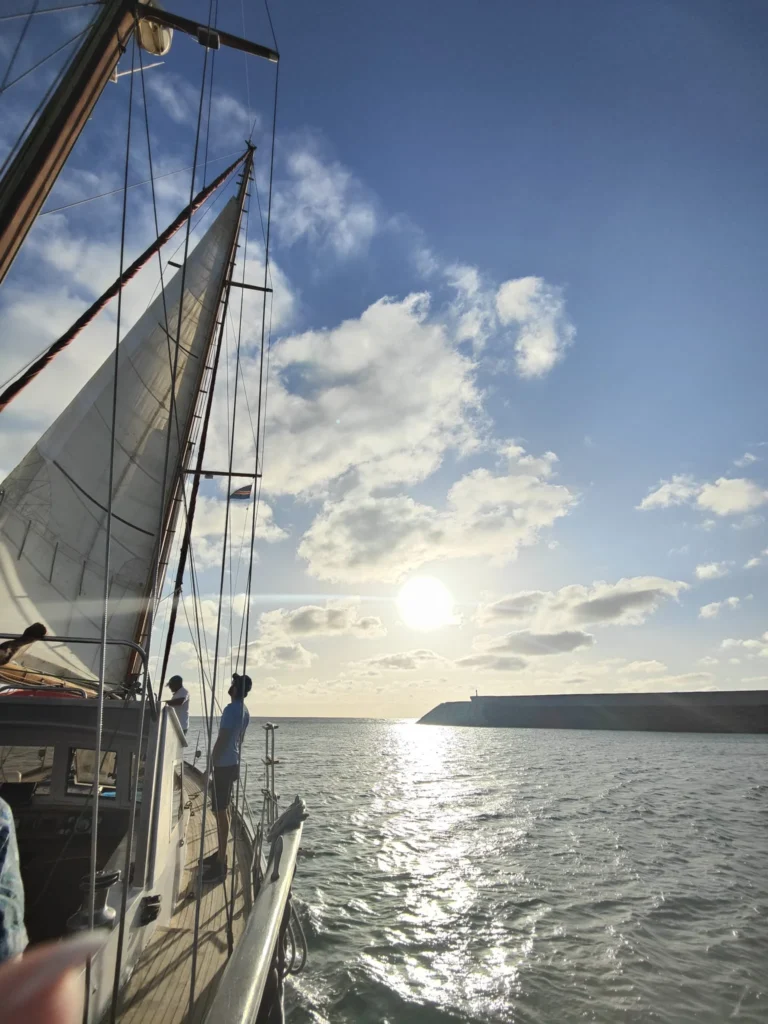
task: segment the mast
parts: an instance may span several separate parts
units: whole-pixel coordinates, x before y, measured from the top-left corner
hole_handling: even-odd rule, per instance
[[[5,276],[89,117],[129,40],[135,25],[135,3],[131,0],[105,0],[104,6],[59,86],[13,160],[0,183],[0,284]]]
[[[0,181],[0,285],[53,186],[106,84],[111,78],[133,32],[137,28],[141,47],[156,56],[167,52],[174,29],[190,35],[207,48],[217,49],[222,45],[277,63],[280,57],[277,51],[153,6],[153,0],[143,3],[132,0],[103,0],[103,8],[56,90]]]
[[[174,585],[172,602],[158,690],[159,697],[165,680],[191,540],[191,536],[214,396],[216,377],[222,345],[236,254],[238,231],[234,235],[232,247],[220,293],[223,299],[221,318],[214,326],[218,331],[208,385],[208,392],[198,448],[187,514],[187,520],[182,542]],[[238,210],[238,227],[241,220],[253,163],[253,146],[249,148],[237,196]],[[186,462],[182,461],[177,487],[177,493],[167,525],[172,532],[179,506],[180,489],[184,486],[183,476]],[[211,333],[209,353],[214,349],[215,328]]]

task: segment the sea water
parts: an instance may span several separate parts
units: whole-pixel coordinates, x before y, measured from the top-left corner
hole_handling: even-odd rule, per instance
[[[306,972],[289,982],[286,1003],[289,1022],[515,1022],[537,1024],[588,1022],[768,1022],[768,737],[433,727],[404,722],[279,719],[277,780],[283,807],[299,792],[309,806],[294,892],[310,948]],[[259,805],[264,733],[254,716],[246,741],[250,803]]]

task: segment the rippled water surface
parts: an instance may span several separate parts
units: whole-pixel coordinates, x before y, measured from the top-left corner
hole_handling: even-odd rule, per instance
[[[305,720],[280,721],[278,787],[285,805],[299,791],[310,807],[295,888],[309,942],[309,966],[287,995],[289,1022],[374,1022],[683,1022],[768,1021],[768,738],[750,737],[518,730],[453,729],[392,722]],[[263,733],[253,718],[247,744],[251,765],[262,752]],[[259,792],[252,773],[247,787],[254,802]]]

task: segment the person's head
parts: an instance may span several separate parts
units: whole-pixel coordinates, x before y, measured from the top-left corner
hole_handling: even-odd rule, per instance
[[[245,675],[233,674],[232,683],[228,691],[230,696],[234,700],[244,700],[247,695],[250,691],[252,686],[252,682],[249,676]]]
[[[168,683],[168,687],[171,692],[175,693],[182,688],[183,684],[183,678],[179,675],[174,675],[169,679]]]

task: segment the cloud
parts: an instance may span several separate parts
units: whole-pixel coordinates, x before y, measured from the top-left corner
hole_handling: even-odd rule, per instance
[[[200,99],[200,89],[178,74],[167,69],[146,76],[146,90],[154,105],[148,102],[150,123],[154,126],[153,108],[158,106],[168,118],[176,124],[188,125],[197,123]],[[232,95],[216,89],[211,99],[209,144],[215,147],[221,145],[240,146],[244,149],[244,140],[250,136],[252,127],[259,127],[260,119],[250,112]],[[205,133],[208,110],[207,97],[203,107],[203,133]]]
[[[226,517],[226,497],[198,496],[192,532],[193,547],[196,564],[202,569],[220,564]],[[246,544],[250,544],[252,517],[252,503],[230,502],[229,535],[234,546],[238,546],[242,538],[246,537]],[[261,499],[258,508],[255,536],[257,540],[273,543],[286,539],[288,534],[274,522],[272,507]],[[233,490],[237,485],[237,481],[232,482]]]
[[[747,569],[755,568],[763,564],[763,561],[768,554],[768,547],[761,552],[760,556],[756,556],[751,558],[744,564],[744,568]]]
[[[721,477],[714,482],[703,485],[697,497],[697,503],[700,508],[708,510],[719,516],[726,516],[748,512],[768,502],[768,491],[762,489],[752,481],[744,478],[727,478]]]
[[[258,638],[249,644],[249,663],[252,656],[257,667],[297,669],[308,667],[317,658],[317,654],[306,649],[297,638],[326,636],[338,638],[344,636],[373,639],[386,635],[386,630],[379,617],[360,614],[359,601],[338,601],[320,605],[307,605],[292,609],[279,608],[262,613],[258,620]]]
[[[649,675],[655,675],[661,672],[667,672],[667,666],[663,663],[657,660],[645,660],[641,661],[634,661],[627,664],[620,670],[622,673],[632,675],[636,674]]]
[[[367,489],[419,482],[437,469],[449,448],[468,453],[479,445],[477,420],[482,401],[474,379],[476,365],[456,350],[444,326],[430,318],[429,296],[415,293],[400,301],[384,298],[367,308],[359,318],[347,320],[334,329],[311,331],[284,339],[273,349],[269,399],[267,470],[264,483],[271,493],[324,496],[332,482],[343,480],[346,489],[360,485]],[[246,379],[254,383],[259,370],[256,359],[245,366]]]
[[[500,625],[512,621],[518,623],[526,622],[540,632],[556,629],[565,630],[574,626],[615,624],[624,625],[639,625],[667,599],[674,599],[689,586],[683,582],[657,577],[634,577],[620,580],[616,583],[596,582],[590,587],[577,584],[564,587],[554,592],[530,591],[505,597],[495,602],[481,606],[476,613],[475,622],[486,625]]]
[[[453,323],[453,332],[457,342],[470,341],[477,352],[482,350],[489,339],[499,328],[493,292],[483,284],[480,272],[476,267],[462,264],[454,264],[445,268],[444,275],[450,287],[454,289],[456,296],[449,309],[449,315]]]
[[[567,630],[551,633],[537,633],[526,630],[508,633],[488,646],[488,653],[513,653],[530,656],[541,656],[565,653],[594,645],[594,638],[591,634],[575,630]]]
[[[749,452],[745,452],[744,455],[739,458],[734,460],[734,465],[740,468],[744,468],[758,461],[758,457]]]
[[[352,636],[360,638],[374,638],[386,635],[386,629],[378,616],[361,616],[358,603],[349,603],[302,606],[293,610],[278,609],[262,614],[260,621],[260,628],[265,635],[281,634],[288,637],[299,636]]]
[[[520,693],[554,693],[575,692],[590,693],[613,692],[658,692],[674,690],[712,688],[714,680],[710,672],[704,671],[674,674],[662,662],[653,660],[628,662],[621,658],[610,658],[599,661],[581,662],[575,672],[572,660],[535,659],[524,665],[525,671],[520,677]],[[493,669],[493,665],[480,659],[491,659],[493,655],[479,655],[477,669]],[[460,659],[455,665],[459,668],[465,659]],[[503,671],[502,666],[498,666],[497,671]]]
[[[639,624],[668,597],[675,597],[688,586],[684,583],[671,581],[656,577],[637,577],[621,580],[615,585],[601,583],[593,585],[592,591],[576,586],[564,588],[560,593],[564,604],[569,607],[574,621],[586,624],[611,622],[619,624]],[[578,598],[583,591],[583,598]]]
[[[481,625],[514,622],[530,621],[549,595],[545,592],[536,590],[523,592],[505,597],[488,605],[481,605],[476,614],[475,621]]]
[[[695,496],[699,487],[690,475],[675,475],[668,481],[663,481],[645,497],[637,508],[641,510],[670,507],[687,503]]]
[[[284,158],[284,169],[276,184],[273,204],[275,225],[279,240],[285,245],[291,245],[302,239],[331,250],[338,258],[349,258],[365,250],[379,227],[376,206],[370,194],[354,176],[338,162],[323,159],[310,139],[291,149]]]
[[[709,580],[719,578],[728,575],[729,571],[728,567],[730,563],[724,562],[713,562],[711,563],[703,564],[696,566],[695,573],[696,577],[700,580]]]
[[[499,655],[489,653],[472,655],[458,659],[455,664],[458,669],[467,669],[484,671],[503,672],[520,671],[526,667],[527,663],[523,658],[505,655]]]
[[[722,608],[736,609],[740,603],[740,598],[733,596],[718,602],[713,602],[701,607],[699,613],[699,617],[704,619],[713,618],[717,616]]]
[[[298,642],[274,642],[262,640],[256,640],[248,644],[248,668],[256,667],[270,669],[297,669],[309,667],[317,655],[307,650]]]
[[[567,319],[562,291],[538,277],[526,277],[502,283],[496,295],[496,309],[501,324],[515,329],[514,344],[516,368],[519,375],[527,379],[545,376],[563,358],[566,350],[574,342],[575,328]]]
[[[476,470],[459,479],[449,490],[443,512],[404,495],[392,497],[352,496],[326,504],[302,539],[297,553],[307,561],[309,573],[317,577],[339,582],[373,580],[393,582],[424,563],[439,559],[487,557],[499,565],[514,558],[520,547],[534,545],[541,531],[567,512],[576,499],[567,487],[549,482],[553,460],[551,454],[536,460],[515,446],[505,448],[506,468],[495,474],[485,469]]]
[[[366,659],[353,663],[353,667],[358,667],[364,670],[370,675],[378,675],[385,671],[413,671],[435,663],[449,664],[445,658],[428,649],[418,649],[409,651],[384,655]]]
[[[761,488],[753,481],[745,478],[731,478],[721,477],[710,483],[697,483],[691,475],[678,475],[667,481],[661,481],[643,500],[637,508],[641,510],[664,508],[685,504],[695,504],[700,510],[710,512],[722,517],[750,512],[768,502],[768,491]],[[709,528],[714,525],[714,521],[708,520],[703,526]]]
[[[768,630],[758,638],[738,639],[740,638],[726,638],[721,643],[721,649],[726,650],[739,648],[747,652],[747,658],[764,657],[768,658]]]
[[[200,663],[195,646],[191,641],[174,641],[171,649],[169,663],[174,672],[200,672]]]

